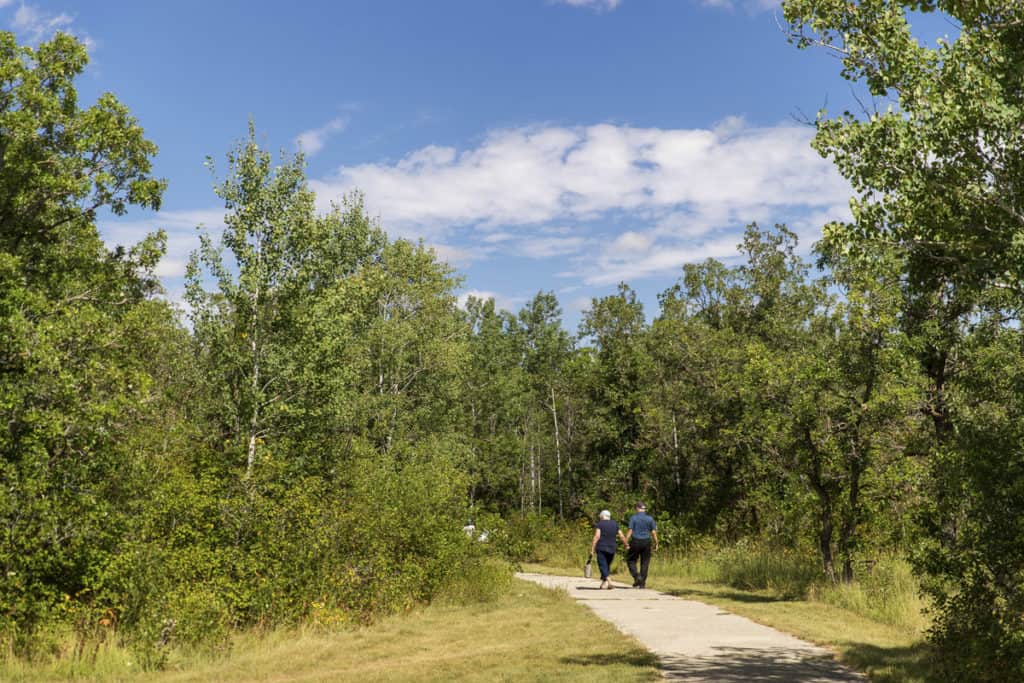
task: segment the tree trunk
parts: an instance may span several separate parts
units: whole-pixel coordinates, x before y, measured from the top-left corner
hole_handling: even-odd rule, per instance
[[[814,442],[809,429],[805,427],[804,432],[805,442],[813,459],[811,469],[808,475],[808,479],[819,500],[818,515],[819,519],[818,546],[823,568],[830,581],[834,583],[837,579],[832,544],[834,533],[833,513],[834,505],[833,497],[822,479],[821,472],[821,455]]]
[[[674,467],[674,481],[676,489],[677,498],[681,493],[681,487],[682,480],[680,468],[679,446],[677,420],[675,413],[673,411],[672,416],[673,459]]]
[[[818,544],[824,570],[830,581],[834,583],[837,579],[832,549],[833,528],[831,504],[823,505],[820,511],[820,523]]]
[[[556,457],[558,510],[559,518],[564,520],[563,501],[562,478],[562,471],[559,432],[559,427],[554,389],[553,384],[550,388],[551,398],[551,410],[553,419],[554,431],[554,441]]]
[[[848,508],[845,514],[840,532],[839,546],[843,561],[843,581],[848,584],[853,582],[854,574],[852,561],[854,552],[856,527],[859,517],[859,487],[862,469],[855,460],[850,469],[850,488],[848,496]]]
[[[258,310],[260,293],[258,285],[252,294],[252,319],[250,325],[251,380],[251,393],[252,407],[249,426],[246,469],[245,478],[247,482],[251,478],[255,463],[259,425],[259,409],[260,405],[259,396],[260,368],[258,338]]]
[[[533,444],[531,442],[529,449],[529,462],[530,484],[530,508],[536,508],[537,492],[536,463],[535,458],[535,449]]]

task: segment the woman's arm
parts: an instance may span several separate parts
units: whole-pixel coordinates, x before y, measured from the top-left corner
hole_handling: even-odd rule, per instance
[[[591,550],[591,554],[596,554],[596,546],[600,538],[601,532],[599,528],[596,528],[592,541]]]

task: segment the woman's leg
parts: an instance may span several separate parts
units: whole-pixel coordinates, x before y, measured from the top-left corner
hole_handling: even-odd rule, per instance
[[[610,557],[613,555],[602,550],[597,550],[596,554],[597,556],[598,564],[601,575],[601,580],[605,582],[608,578],[610,573]]]
[[[611,572],[611,561],[616,558],[614,552],[609,552],[605,550],[599,550],[597,553],[597,562],[601,568],[601,579],[605,580]]]

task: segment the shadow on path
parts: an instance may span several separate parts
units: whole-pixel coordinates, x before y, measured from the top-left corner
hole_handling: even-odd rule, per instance
[[[660,658],[660,667],[667,679],[726,683],[755,681],[786,683],[847,683],[865,680],[829,659],[809,658],[803,659],[795,657],[791,651],[784,648],[723,648],[714,648],[713,654],[699,657],[664,656]]]
[[[663,591],[665,594],[686,599],[695,599],[700,600],[701,597],[716,598],[724,598],[738,602],[751,603],[761,603],[784,602],[791,600],[788,598],[769,595],[760,595],[747,593],[726,591],[704,591],[693,589],[675,589]]]
[[[589,666],[626,665],[646,668],[658,666],[658,660],[656,656],[648,652],[631,654],[595,654],[563,657],[560,661],[566,664]]]

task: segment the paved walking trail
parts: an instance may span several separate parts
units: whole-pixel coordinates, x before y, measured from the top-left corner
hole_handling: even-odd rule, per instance
[[[665,678],[678,680],[722,683],[757,681],[796,683],[831,683],[864,682],[865,678],[835,663],[830,651],[706,604],[675,597],[649,589],[639,591],[617,582],[614,590],[598,590],[598,580],[518,572],[517,577],[551,588],[562,589],[623,632],[632,636],[656,655]]]

